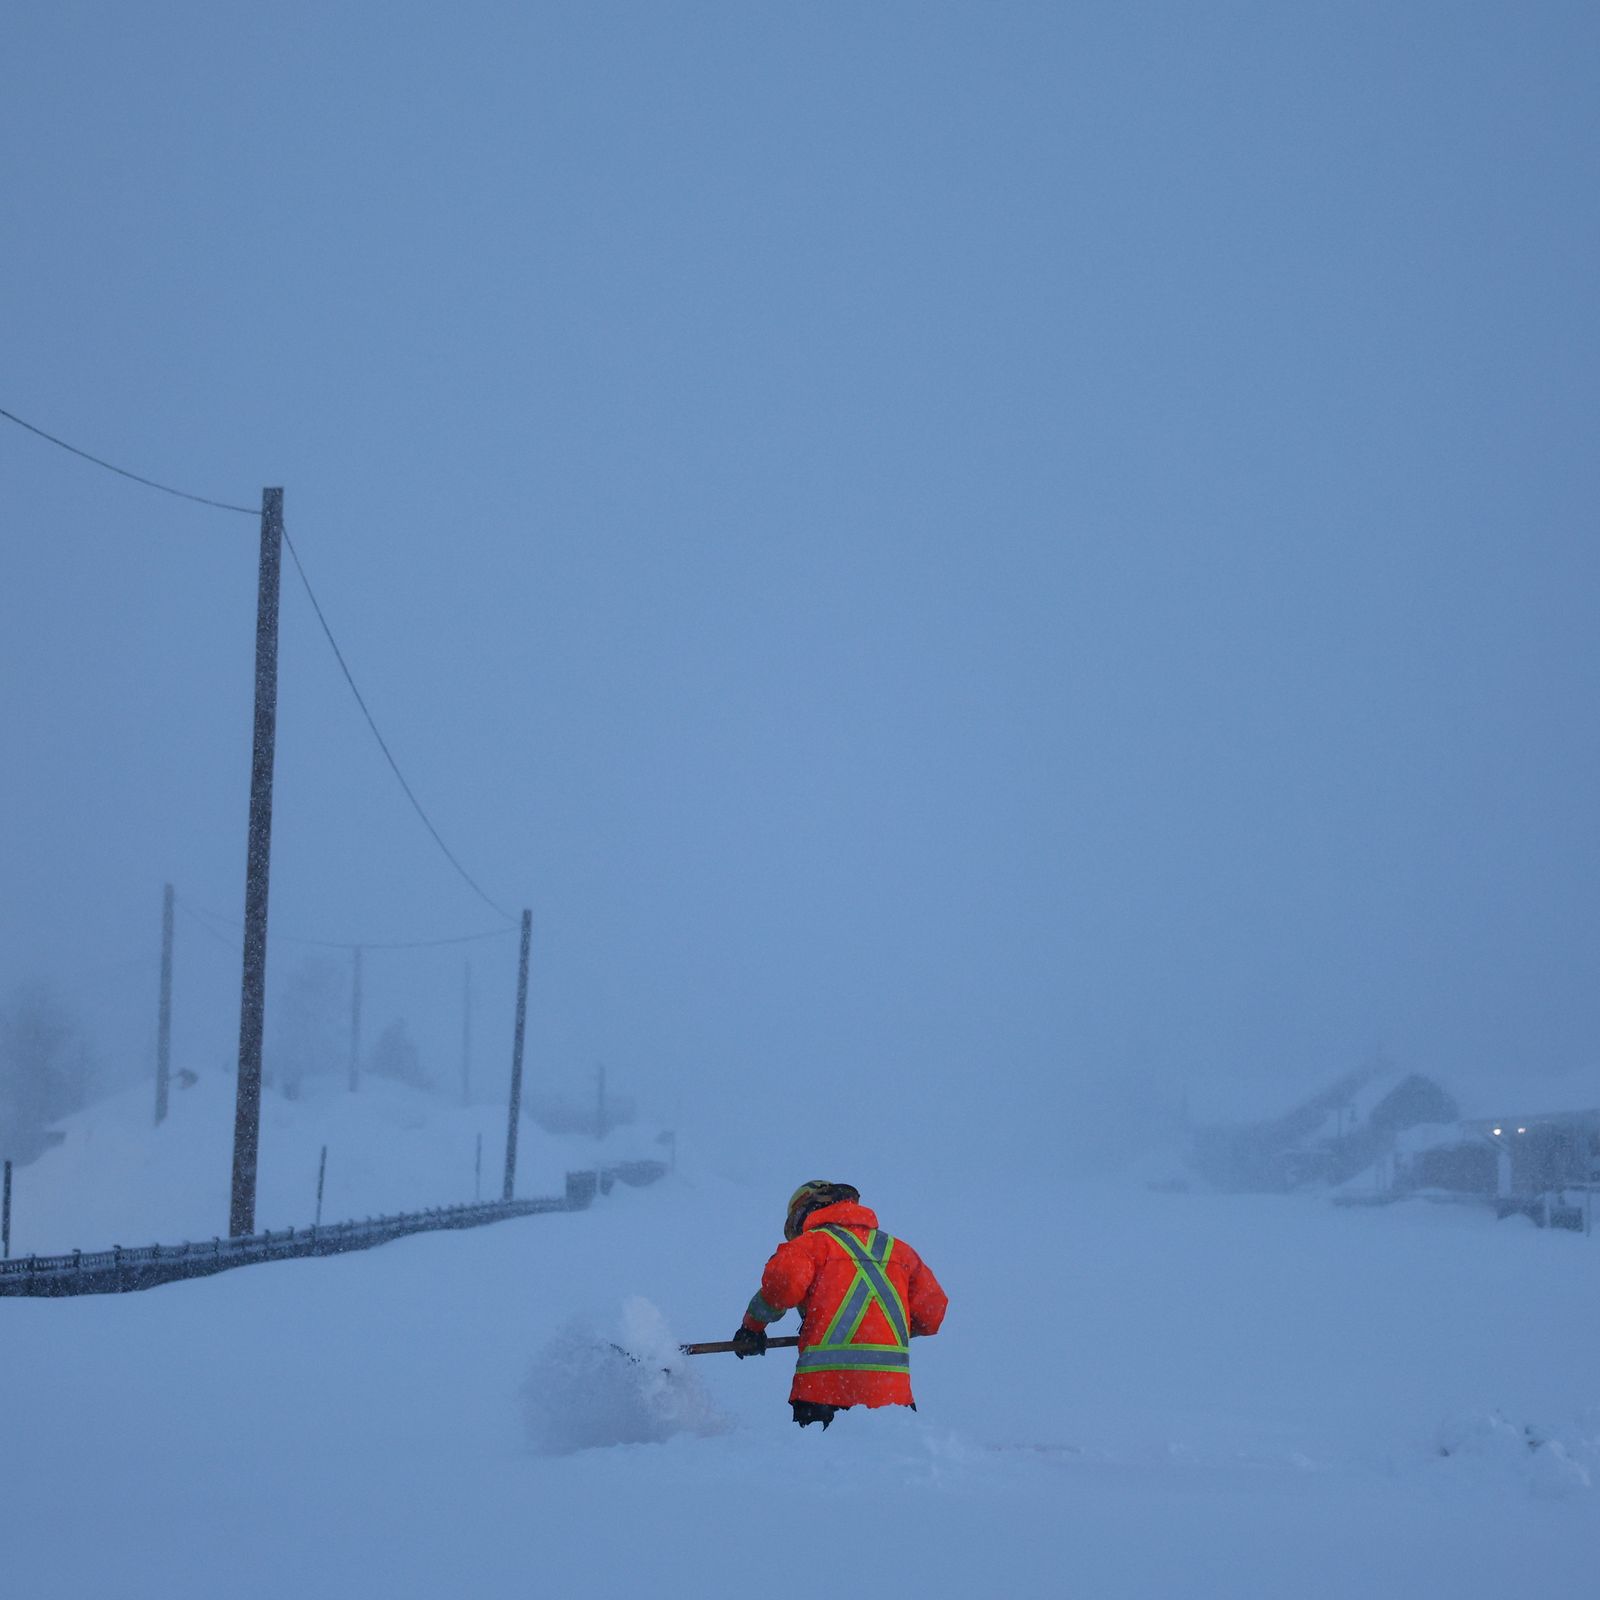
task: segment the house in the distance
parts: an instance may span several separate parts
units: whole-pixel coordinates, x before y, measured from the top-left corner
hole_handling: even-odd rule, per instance
[[[1424,1076],[1371,1067],[1345,1074],[1280,1117],[1264,1121],[1196,1128],[1191,1135],[1190,1163],[1212,1186],[1232,1192],[1282,1192],[1314,1186],[1336,1187],[1373,1168],[1390,1155],[1401,1135],[1416,1127],[1454,1123],[1460,1113],[1453,1098],[1437,1084]]]
[[[1600,1182],[1600,1109],[1590,1109],[1520,1113],[1462,1120],[1450,1129],[1428,1129],[1424,1136],[1401,1142],[1395,1153],[1386,1192],[1395,1199],[1415,1195],[1476,1199],[1494,1206],[1499,1215],[1526,1214],[1542,1225],[1590,1228],[1594,1189]]]

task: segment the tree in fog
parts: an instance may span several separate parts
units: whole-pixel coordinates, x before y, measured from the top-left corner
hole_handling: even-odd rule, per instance
[[[427,1089],[433,1087],[432,1078],[421,1065],[419,1052],[403,1019],[395,1019],[385,1027],[375,1042],[367,1058],[366,1070],[373,1075],[391,1079],[415,1088]]]
[[[0,1011],[0,1153],[25,1159],[48,1124],[84,1106],[93,1063],[88,1041],[75,1017],[45,984],[34,983],[17,986]]]
[[[349,974],[338,962],[324,958],[308,958],[298,963],[288,974],[269,1009],[266,1075],[290,1100],[301,1097],[307,1078],[346,1071],[348,1062]]]

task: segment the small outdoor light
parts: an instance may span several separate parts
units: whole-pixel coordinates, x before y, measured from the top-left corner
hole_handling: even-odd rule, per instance
[[[1526,1127],[1518,1127],[1517,1132],[1519,1134],[1525,1134],[1527,1130]]]
[[[1503,1130],[1499,1127],[1495,1127],[1492,1131],[1493,1135],[1497,1137],[1501,1136]]]

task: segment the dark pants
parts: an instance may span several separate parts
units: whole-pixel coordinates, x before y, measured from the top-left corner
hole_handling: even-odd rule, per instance
[[[825,1431],[838,1412],[845,1408],[806,1401],[792,1401],[793,1420],[802,1428],[819,1421]]]
[[[819,1421],[825,1431],[837,1414],[842,1410],[849,1408],[804,1401],[790,1401],[794,1420],[802,1428]],[[916,1407],[913,1403],[909,1408],[915,1412]]]

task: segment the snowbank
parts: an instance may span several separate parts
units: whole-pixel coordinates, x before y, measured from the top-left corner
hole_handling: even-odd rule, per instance
[[[793,1357],[696,1357],[674,1389],[672,1344],[730,1335],[776,1236],[789,1178],[747,1186],[692,1173],[639,1192],[619,1188],[590,1211],[404,1240],[357,1257],[276,1264],[133,1295],[60,1302],[0,1301],[0,1411],[8,1426],[0,1530],[6,1590],[38,1600],[120,1599],[519,1600],[530,1594],[706,1600],[831,1583],[932,1597],[1085,1595],[1098,1600],[1379,1600],[1434,1596],[1495,1600],[1526,1587],[1530,1558],[1552,1592],[1590,1594],[1600,1537],[1599,1392],[1590,1331],[1600,1324],[1600,1248],[1591,1240],[1425,1206],[1345,1211],[1294,1198],[1161,1195],[1015,1176],[1005,1185],[933,1181],[910,1154],[902,1171],[840,1170],[931,1262],[953,1297],[945,1330],[913,1351],[919,1413],[845,1414],[827,1433],[793,1428],[785,1401]],[[596,1361],[595,1339],[612,1335],[641,1359]]]
[[[64,1142],[14,1174],[13,1255],[206,1239],[227,1231],[235,1106],[234,1084],[218,1073],[172,1093],[168,1118],[158,1129],[152,1125],[152,1093],[146,1085],[114,1096],[58,1123]],[[277,1230],[313,1221],[321,1148],[328,1147],[322,1218],[328,1222],[498,1197],[503,1179],[506,1131],[505,1107],[456,1105],[437,1095],[369,1076],[356,1093],[314,1079],[305,1098],[287,1100],[270,1088],[263,1090],[258,1177],[257,1226]],[[566,1171],[661,1154],[652,1129],[616,1129],[605,1139],[550,1136],[525,1116],[519,1129],[518,1195],[561,1194]],[[479,1137],[482,1141],[482,1175],[475,1173]]]

